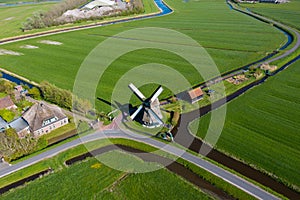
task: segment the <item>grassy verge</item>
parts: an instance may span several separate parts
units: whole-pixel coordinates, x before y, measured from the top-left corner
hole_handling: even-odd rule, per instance
[[[167,196],[171,199],[210,199],[210,197],[202,192],[197,188],[175,175],[164,169],[146,174],[131,174],[125,171],[118,171],[102,164],[95,158],[91,158],[62,170],[58,171],[50,175],[27,184],[26,187],[18,189],[12,192],[3,195],[1,199],[12,199],[22,195],[23,198],[29,199],[61,199],[65,198],[72,199],[88,199],[92,198],[99,199],[112,199],[110,198],[132,199],[149,198],[151,199],[163,196]],[[141,166],[141,165],[149,167],[152,166],[157,167],[157,163],[151,163],[145,162],[133,156],[117,151],[113,151],[98,156],[102,159],[116,158],[121,160],[132,167]],[[49,196],[48,193],[54,194]]]
[[[52,131],[48,134],[45,134],[45,138],[49,141],[51,141],[51,139],[56,138],[60,136],[65,134],[66,133],[76,129],[75,123],[70,123],[66,125]]]
[[[64,161],[87,152],[85,145],[80,145],[56,156],[52,158],[48,159],[36,164],[5,177],[0,179],[0,185],[3,186],[21,179],[36,172],[40,171],[46,168],[51,167],[56,172],[60,171],[65,168]],[[180,159],[178,161],[186,166],[198,174],[206,180],[207,180],[213,184],[217,187],[225,191],[231,195],[237,198],[244,198],[246,197],[252,199],[252,197],[217,177],[216,177],[202,169],[198,168],[187,162]],[[97,141],[86,144],[90,150],[102,147],[107,145],[111,143],[118,144],[122,144],[128,146],[148,152],[152,152],[156,150],[156,149],[150,146],[132,141],[128,140],[120,139],[113,139],[109,141],[105,140]],[[172,159],[174,157],[164,152],[160,152],[159,154],[163,155]],[[23,171],[26,170],[26,173]]]

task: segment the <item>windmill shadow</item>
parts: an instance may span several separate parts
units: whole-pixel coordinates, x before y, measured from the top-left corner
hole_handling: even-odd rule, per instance
[[[118,109],[117,105],[115,105],[108,101],[102,98],[98,97],[97,96],[97,100],[98,100],[110,106],[111,107],[116,108],[114,109]]]
[[[115,103],[112,103],[100,97],[97,97],[97,101],[98,100],[108,105],[116,110],[120,110],[122,114],[122,121],[125,122],[126,122],[127,117],[132,113],[134,112],[136,108],[132,107],[132,105],[127,103],[126,104],[122,104],[116,101],[113,102]],[[114,112],[113,110],[112,112]]]

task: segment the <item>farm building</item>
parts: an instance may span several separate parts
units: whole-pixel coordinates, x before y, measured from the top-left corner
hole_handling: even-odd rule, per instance
[[[196,87],[198,88],[193,89],[188,92],[190,99],[191,103],[195,103],[202,99],[204,94],[201,88],[200,87]]]
[[[176,98],[180,100],[182,100],[192,103],[192,104],[202,99],[204,94],[201,88],[199,87],[197,87],[197,88],[189,90],[190,91],[185,91],[178,94],[176,94]]]
[[[14,120],[9,123],[9,126],[14,129],[17,133],[19,137],[23,137],[27,134],[30,133],[29,124],[23,119],[25,118],[20,117]]]
[[[97,8],[104,7],[108,7],[116,5],[116,2],[115,1],[107,0],[95,0],[83,6],[82,9],[87,10],[91,10]]]
[[[50,132],[53,130],[65,125],[68,124],[68,119],[67,117],[58,106],[52,105],[42,102],[35,104],[23,114],[23,119],[29,124],[29,128],[30,130],[36,137]]]
[[[22,97],[26,97],[25,96],[28,91],[24,89],[21,85],[18,85],[14,87],[14,92],[15,100],[18,101],[22,99]]]
[[[19,92],[20,92],[24,89],[23,88],[21,85],[18,85],[14,86],[14,89]]]
[[[9,97],[11,96],[8,96],[4,97],[0,99],[0,109],[16,109],[17,107],[13,102],[11,98]]]

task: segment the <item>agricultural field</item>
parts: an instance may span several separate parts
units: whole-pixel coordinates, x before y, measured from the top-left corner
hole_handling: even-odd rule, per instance
[[[0,199],[74,199],[114,199],[118,198],[125,199],[143,199],[167,197],[171,199],[212,199],[191,184],[165,169],[161,169],[154,172],[139,174],[130,174],[130,170],[143,165],[146,167],[157,167],[158,164],[145,162],[136,157],[117,151],[112,151],[101,155],[98,159],[108,159],[113,160],[122,158],[122,165],[127,167],[125,172],[112,169],[99,162],[97,159],[93,158],[84,162],[78,163],[42,178],[29,183],[24,187],[18,188],[1,196]]]
[[[34,5],[35,4],[29,5],[22,5],[10,7],[0,7],[0,30],[1,28],[0,35],[0,39],[1,39],[22,34],[25,34],[21,32],[22,23],[25,22],[26,18],[31,17],[34,12],[47,10],[56,3],[41,3]]]
[[[38,38],[5,45],[2,45],[1,48],[19,52],[21,56],[16,56],[6,55],[0,56],[0,67],[4,68],[36,82],[40,82],[46,80],[64,89],[72,89],[77,70],[82,62],[92,49],[107,38],[123,31],[141,27],[159,27],[166,28],[181,32],[191,37],[203,46],[212,57],[221,72],[225,72],[242,66],[262,57],[276,49],[286,42],[285,36],[279,31],[273,27],[237,12],[230,10],[228,6],[223,0],[209,1],[190,1],[186,3],[180,0],[172,1],[165,1],[174,9],[174,13],[162,17],[119,24],[79,31]],[[194,85],[204,80],[195,74],[191,65],[182,58],[171,53],[160,50],[150,49],[143,49],[126,54],[122,56],[110,65],[101,80],[100,85],[97,90],[97,96],[109,100],[114,83],[126,72],[136,66],[147,63],[160,63],[172,67],[177,70],[189,80],[193,86]],[[48,40],[60,42],[61,45],[40,44],[40,40]],[[107,105],[97,102],[97,107],[101,110],[108,111]],[[34,49],[25,49],[20,47],[25,45],[30,45],[38,47]],[[146,88],[145,92],[150,94],[152,90]],[[168,96],[165,92],[161,97]]]
[[[125,16],[112,17],[108,17],[104,19],[83,21],[74,23],[70,23],[58,26],[47,27],[38,29],[28,30],[27,29],[24,33],[21,29],[22,25],[28,17],[32,17],[34,13],[42,11],[46,11],[50,9],[61,1],[58,0],[40,1],[24,0],[26,1],[10,0],[2,0],[0,2],[0,28],[3,27],[2,31],[0,33],[0,40],[6,38],[22,35],[26,35],[35,33],[40,32],[48,31],[61,28],[65,28],[84,25],[91,24],[98,22],[121,18]],[[145,1],[144,4],[145,14],[151,13],[158,12],[158,8],[156,6],[153,1]],[[1,5],[2,4],[19,4],[17,5],[7,6]]]
[[[269,78],[266,82],[227,104],[227,113],[225,126],[217,144],[216,148],[236,157],[248,163],[266,171],[288,184],[292,184],[300,189],[300,179],[299,172],[300,160],[299,156],[300,152],[300,136],[299,132],[300,126],[300,116],[299,112],[300,108],[300,61],[299,61],[274,77]],[[210,119],[210,115],[201,116],[198,133],[196,130],[195,122],[191,124],[191,130],[199,137],[204,138]]]
[[[292,0],[288,3],[280,4],[239,4],[241,5],[250,9],[250,10],[281,22],[289,25],[298,29],[299,31],[300,27],[300,20],[299,22],[300,14],[300,9],[299,11],[300,5],[300,0]]]

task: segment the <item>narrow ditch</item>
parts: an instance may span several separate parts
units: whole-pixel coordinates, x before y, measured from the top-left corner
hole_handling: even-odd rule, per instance
[[[49,169],[42,171],[38,173],[37,173],[25,178],[18,181],[10,184],[4,187],[0,188],[0,195],[5,193],[6,192],[7,192],[12,189],[23,185],[26,183],[34,180],[51,172],[52,172],[52,169],[49,168]]]
[[[206,193],[207,193],[218,199],[235,199],[229,195],[222,190],[216,187],[207,181],[202,178],[198,175],[185,167],[181,164],[174,161],[174,162],[167,158],[140,150],[130,147],[122,145],[110,145],[92,151],[75,157],[70,159],[65,162],[66,165],[69,166],[77,162],[79,162],[87,158],[102,154],[114,150],[119,150],[121,149],[126,152],[136,156],[147,162],[156,162],[161,164],[165,166],[170,171],[178,175],[196,186]]]

